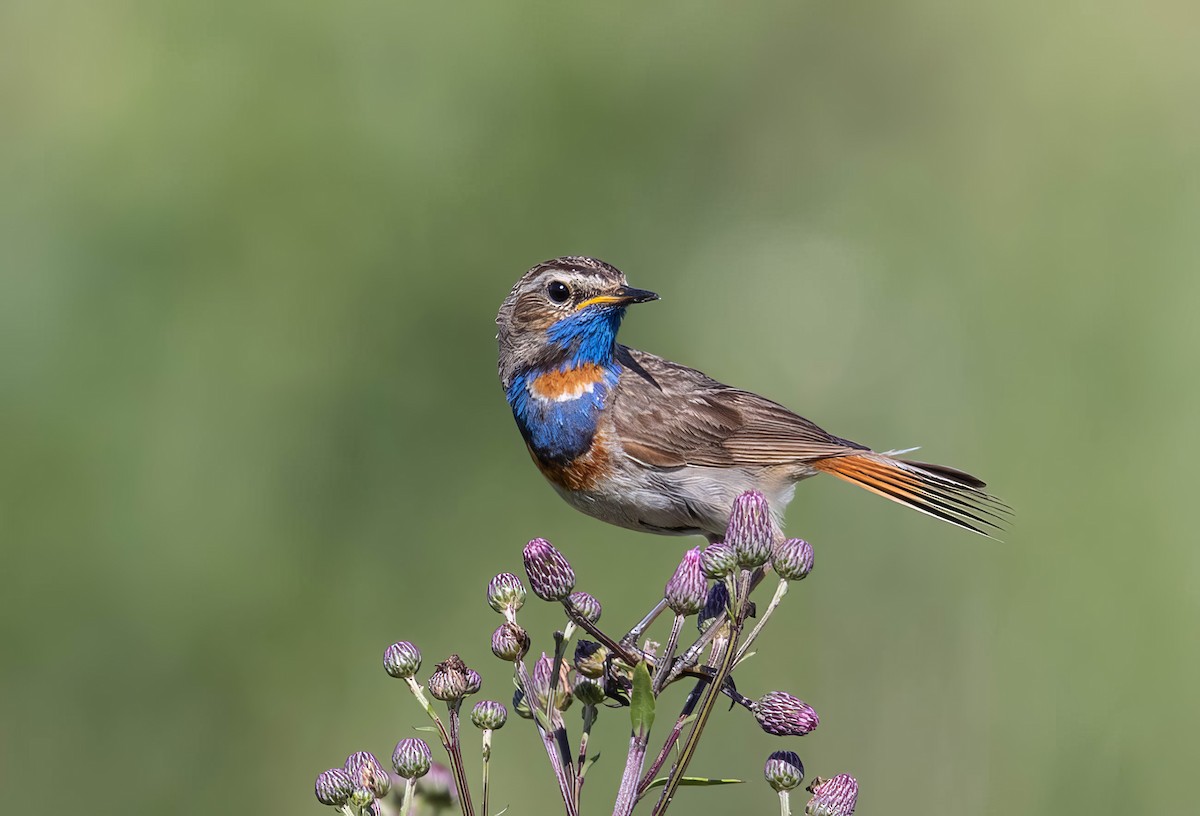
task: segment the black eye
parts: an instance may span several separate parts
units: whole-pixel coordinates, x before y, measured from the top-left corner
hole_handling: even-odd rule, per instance
[[[561,304],[566,302],[569,298],[571,294],[570,288],[564,283],[560,281],[553,281],[548,284],[547,291],[549,298],[555,303]]]

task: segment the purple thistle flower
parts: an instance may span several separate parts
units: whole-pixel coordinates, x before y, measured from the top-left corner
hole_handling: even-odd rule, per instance
[[[453,775],[448,767],[433,761],[427,774],[419,778],[416,784],[416,793],[434,808],[444,808],[452,806],[457,800],[457,793]]]
[[[393,644],[386,649],[383,658],[383,664],[388,674],[397,678],[406,678],[414,676],[420,668],[422,660],[421,654],[415,645],[409,642],[402,641]]]
[[[392,756],[392,763],[398,775],[405,779],[413,779],[423,776],[429,771],[432,760],[430,748],[424,740],[417,738],[406,738],[397,743]]]
[[[559,675],[556,682],[551,683],[551,674],[553,666],[553,658],[543,652],[541,658],[535,663],[532,675],[532,693],[539,710],[545,710],[548,696],[553,693],[553,705],[560,711],[566,711],[572,702],[571,687],[568,673],[570,666],[565,662],[559,663]]]
[[[350,775],[343,768],[332,768],[318,775],[315,782],[315,794],[318,801],[325,805],[340,807],[348,801],[354,790],[355,784]]]
[[[431,694],[436,699],[448,702],[454,702],[460,700],[467,693],[468,679],[466,665],[457,654],[453,654],[443,662],[436,664],[435,669],[429,680],[428,686]]]
[[[344,766],[344,770],[349,776],[356,790],[369,792],[372,797],[380,798],[386,795],[390,788],[390,781],[387,773],[374,755],[369,752],[356,752],[348,757]]]
[[[765,779],[775,791],[779,792],[792,790],[799,786],[804,776],[804,768],[800,758],[796,753],[789,751],[776,751],[769,756],[765,764],[764,771]]]
[[[575,584],[575,574],[564,556],[546,540],[538,538],[530,541],[523,550],[524,565],[533,591],[538,597],[548,601],[561,601],[568,597]]]
[[[526,590],[518,577],[511,573],[502,573],[495,576],[488,584],[487,593],[488,602],[492,609],[499,613],[504,614],[511,620],[517,611],[522,607],[526,597]]]
[[[504,726],[507,720],[507,709],[498,701],[484,700],[475,705],[471,714],[472,723],[481,730],[499,730]]]
[[[765,732],[777,736],[803,736],[813,731],[819,725],[819,716],[808,704],[788,693],[779,691],[771,691],[751,706],[755,717]]]
[[[716,542],[707,546],[701,554],[701,571],[709,578],[720,580],[733,574],[737,568],[737,557],[732,547],[724,542]]]
[[[517,624],[512,622],[506,622],[494,631],[492,638],[492,652],[501,659],[510,662],[515,662],[524,657],[530,647],[530,640],[525,630]]]
[[[736,498],[732,509],[725,540],[734,549],[740,566],[749,569],[758,567],[764,564],[770,559],[773,540],[773,522],[768,504],[763,494],[757,491],[747,491]]]
[[[608,650],[602,644],[582,638],[577,644],[574,657],[574,665],[576,670],[580,675],[594,679],[599,678],[603,676],[608,655]]]
[[[790,581],[798,581],[804,579],[811,571],[814,564],[814,556],[813,549],[809,543],[802,539],[788,539],[777,548],[772,557],[772,564],[773,568],[780,578]]]
[[[805,814],[812,816],[852,816],[856,806],[858,790],[858,783],[851,775],[842,773],[826,780],[816,777],[808,789],[813,795],[805,809]]]
[[[697,547],[686,552],[673,575],[664,587],[664,597],[668,605],[677,616],[694,615],[704,607],[708,592],[707,582],[701,571],[701,549]]]
[[[591,623],[596,624],[600,620],[602,609],[600,602],[593,596],[588,593],[581,591],[574,591],[569,596],[569,603],[578,611],[580,615]]]

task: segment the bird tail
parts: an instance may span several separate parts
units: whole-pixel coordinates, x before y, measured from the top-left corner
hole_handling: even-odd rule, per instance
[[[991,538],[992,532],[1004,529],[1010,509],[998,499],[984,491],[985,483],[969,474],[950,467],[900,459],[888,454],[865,452],[820,459],[810,464],[818,470],[864,488],[913,509]]]

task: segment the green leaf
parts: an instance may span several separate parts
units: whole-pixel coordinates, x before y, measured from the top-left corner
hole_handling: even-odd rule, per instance
[[[735,779],[696,777],[689,777],[685,776],[680,779],[680,786],[712,786],[736,784],[741,784],[745,780]],[[669,777],[661,777],[652,781],[647,788],[648,790],[665,785]]]
[[[655,700],[653,695],[651,678],[646,661],[641,661],[634,667],[632,677],[632,692],[630,702],[630,710],[632,726],[634,731],[644,735],[649,733],[655,719]]]
[[[414,726],[414,730],[421,732],[438,733],[438,728],[431,726]]]

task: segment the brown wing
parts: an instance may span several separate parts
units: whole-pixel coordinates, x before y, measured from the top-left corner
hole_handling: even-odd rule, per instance
[[[616,429],[627,454],[647,464],[661,467],[700,466],[774,466],[862,452],[867,448],[829,434],[815,424],[780,405],[755,394],[726,386],[699,372],[640,351],[619,347],[618,359],[626,368],[611,409]]]

